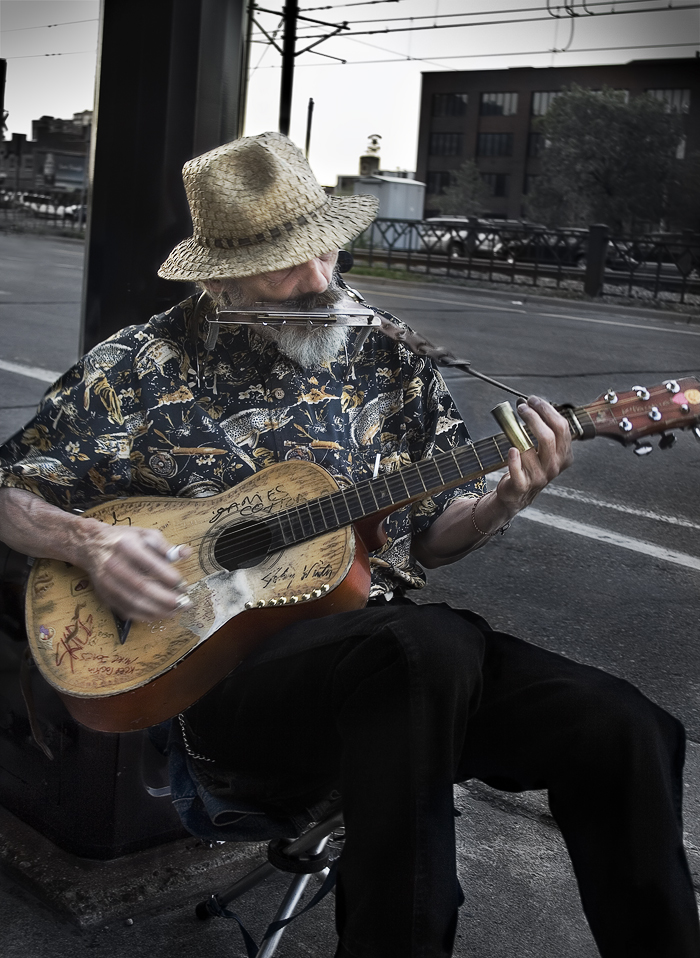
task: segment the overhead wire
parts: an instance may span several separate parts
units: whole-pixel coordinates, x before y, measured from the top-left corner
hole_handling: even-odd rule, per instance
[[[565,52],[570,54],[581,53],[660,49],[686,47],[700,47],[700,41],[653,44],[640,44],[634,45],[580,48],[571,49]],[[481,53],[450,55],[440,57],[439,61],[459,59],[474,59],[500,57],[533,56],[545,56],[553,53],[552,49],[544,50],[514,51],[491,53]],[[354,61],[347,61],[347,66],[409,62],[423,62],[438,66],[443,64],[429,58],[413,56],[399,56],[393,59],[378,59]],[[321,64],[309,63],[307,64],[297,64],[297,68],[322,66]],[[280,69],[279,65],[272,65],[262,69]],[[354,41],[360,43],[365,41]]]
[[[362,31],[354,31],[343,36],[347,37],[393,33],[424,31],[428,30],[469,28],[477,26],[497,26],[524,23],[549,22],[552,18],[548,16],[540,17],[532,17],[512,18],[505,20],[492,20],[455,24],[434,24],[423,26],[397,27]],[[595,17],[634,15],[646,13],[667,13],[698,9],[700,8],[700,3],[688,3],[681,6],[643,8],[645,9],[601,11]],[[299,39],[314,39],[316,35],[308,35]]]
[[[384,22],[390,23],[404,21],[431,20],[453,18],[462,16],[467,17],[484,16],[488,15],[501,16],[508,14],[531,12],[536,12],[537,7],[532,5],[524,7],[510,8],[500,10],[489,9],[469,12],[464,10],[452,13],[433,14],[377,18],[372,18],[364,20],[349,20],[347,24],[358,24]],[[643,2],[645,0],[619,0],[613,5],[610,0],[589,0],[588,7],[609,6],[617,6]],[[664,5],[658,7],[658,12],[664,12],[668,7],[667,0],[657,0]],[[555,14],[550,14],[550,17],[557,18]],[[591,17],[599,14],[589,13]],[[574,16],[578,14],[569,14]]]
[[[98,22],[99,18],[90,18],[86,19],[73,21],[64,21],[55,23],[32,26],[13,28],[7,29],[0,27],[0,33],[7,33],[58,27],[58,26],[80,24],[78,23]]]

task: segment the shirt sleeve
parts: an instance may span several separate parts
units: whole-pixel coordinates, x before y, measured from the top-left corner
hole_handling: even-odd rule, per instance
[[[133,334],[139,327],[133,327],[98,345],[51,386],[42,400],[33,419],[0,448],[0,486],[24,489],[64,509],[84,507],[100,500],[128,494],[131,475],[130,463],[131,437],[135,422],[127,422],[124,399],[135,399],[132,372],[135,344]]]

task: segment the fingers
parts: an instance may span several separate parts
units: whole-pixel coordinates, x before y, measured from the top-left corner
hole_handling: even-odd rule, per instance
[[[135,528],[115,530],[98,523],[98,529],[89,545],[87,565],[95,588],[101,599],[121,617],[145,621],[172,617],[178,610],[190,604],[185,593],[186,584],[180,571],[173,563],[186,558],[192,552],[188,547],[171,545],[158,530]]]
[[[570,429],[566,420],[548,403],[538,397],[530,396],[527,403],[518,404],[518,412],[535,440],[537,448],[521,453],[515,448],[509,449],[508,464],[508,475],[503,478],[497,488],[497,495],[513,515],[530,504],[541,490],[571,464],[572,458]]]
[[[535,473],[538,472],[535,460],[540,464],[545,483],[549,482],[570,465],[573,459],[571,447],[571,436],[568,423],[552,405],[535,396],[531,396],[526,403],[518,404],[518,412],[537,441],[537,450],[524,454],[525,461],[531,463]]]

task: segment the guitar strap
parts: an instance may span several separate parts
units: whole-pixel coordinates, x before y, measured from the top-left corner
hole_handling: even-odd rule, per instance
[[[429,358],[439,366],[456,368],[527,401],[527,396],[495,379],[473,369],[469,361],[457,357],[447,347],[434,345],[421,334],[407,329],[393,314],[367,303],[359,292],[345,283],[343,277],[338,277],[339,283],[352,298],[362,305],[371,308],[380,320],[380,331],[389,338],[401,343],[418,356]],[[372,328],[367,326],[359,334],[354,352],[350,361],[351,365],[356,361]]]

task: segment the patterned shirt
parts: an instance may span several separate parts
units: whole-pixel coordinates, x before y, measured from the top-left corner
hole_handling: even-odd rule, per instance
[[[193,328],[194,296],[142,325],[125,328],[89,352],[48,390],[33,420],[0,448],[0,485],[25,489],[64,509],[82,509],[105,500],[134,495],[201,497],[218,494],[272,463],[297,459],[317,462],[344,488],[373,475],[378,460],[380,473],[390,473],[407,464],[471,441],[439,372],[431,363],[373,329],[356,359],[351,363],[358,331],[351,330],[346,346],[333,361],[306,372],[247,326],[222,327],[216,347],[206,351],[206,319]],[[454,498],[481,495],[486,490],[481,479],[438,494],[398,510],[386,520],[387,543],[371,557],[373,595],[425,585],[425,575],[410,553],[411,536],[426,529]]]

